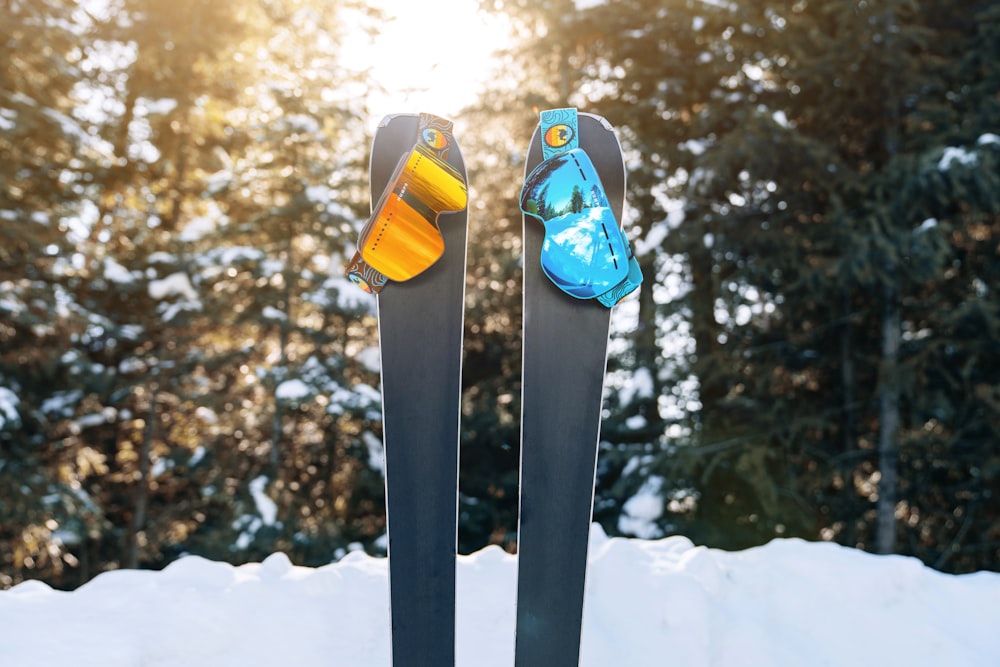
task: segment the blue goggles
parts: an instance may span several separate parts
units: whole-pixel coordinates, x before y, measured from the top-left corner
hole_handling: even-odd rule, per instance
[[[520,195],[520,207],[523,212],[540,220],[544,224],[545,234],[542,246],[541,263],[544,272],[554,284],[567,294],[580,299],[596,299],[609,308],[641,284],[642,276],[626,236],[619,226],[597,172],[585,151],[577,148],[553,156],[540,163],[526,178]]]

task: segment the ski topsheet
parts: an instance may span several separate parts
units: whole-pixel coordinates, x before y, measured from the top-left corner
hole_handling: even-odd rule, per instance
[[[391,279],[377,295],[385,456],[386,500],[393,667],[445,667],[455,664],[455,563],[457,548],[457,496],[467,221],[467,209],[438,215],[444,249],[439,258],[419,274],[399,283]],[[374,138],[369,168],[373,208],[379,202],[402,157],[409,154],[419,140],[433,145],[443,138],[422,128],[420,115],[399,113],[382,119]],[[465,166],[458,145],[450,138],[445,160],[465,180]]]
[[[562,291],[544,271],[541,260],[546,227],[535,217],[524,215],[522,403],[515,667],[574,667],[578,666],[587,561],[611,309],[595,299],[579,300]],[[576,143],[589,157],[600,178],[611,210],[621,222],[625,191],[625,171],[621,147],[611,125],[601,117],[574,111],[577,127],[567,132],[545,118],[533,134],[526,159],[525,175],[551,155]]]

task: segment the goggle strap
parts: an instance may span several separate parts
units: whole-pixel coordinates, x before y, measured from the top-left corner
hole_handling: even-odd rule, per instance
[[[618,229],[619,233],[624,245],[628,259],[628,272],[625,278],[613,288],[594,298],[607,307],[611,308],[640,286],[643,278],[641,269],[634,255],[627,235],[624,230]]]
[[[447,159],[453,139],[453,121],[425,112],[419,114],[417,144],[422,143],[443,161]]]
[[[372,267],[365,261],[361,255],[360,251],[356,251],[345,272],[348,278],[355,284],[365,291],[374,294],[378,294],[389,280],[383,274]]]
[[[611,308],[619,302],[626,296],[639,287],[642,281],[642,273],[637,260],[633,255],[629,260],[629,270],[627,276],[617,285],[603,294],[597,296],[596,300],[606,307]]]
[[[576,108],[562,108],[545,110],[540,113],[540,126],[543,161],[553,156],[579,147],[578,118]]]

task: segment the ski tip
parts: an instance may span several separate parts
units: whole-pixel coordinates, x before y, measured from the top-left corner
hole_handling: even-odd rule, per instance
[[[579,115],[584,116],[591,118],[601,124],[603,128],[609,131],[614,131],[614,127],[607,119],[600,115],[587,112],[579,112]]]
[[[387,114],[382,118],[377,126],[377,129],[382,129],[388,127],[394,119],[405,117],[415,117],[419,114],[403,112],[399,112],[395,113]]]

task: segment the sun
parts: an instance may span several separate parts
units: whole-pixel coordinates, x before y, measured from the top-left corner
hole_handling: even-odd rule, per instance
[[[364,34],[348,36],[348,52],[352,68],[370,68],[372,77],[385,91],[371,90],[367,105],[374,115],[373,124],[387,114],[425,111],[448,117],[475,101],[484,84],[498,76],[494,53],[510,44],[510,24],[500,16],[479,11],[477,0],[433,0],[422,2],[410,0],[372,0],[371,5],[384,11],[386,20],[372,41]]]

